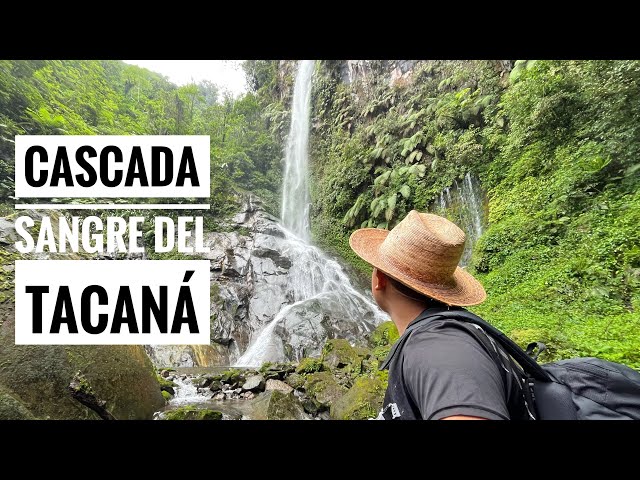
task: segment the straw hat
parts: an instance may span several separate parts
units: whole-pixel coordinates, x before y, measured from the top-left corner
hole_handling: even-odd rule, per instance
[[[457,225],[442,217],[413,210],[390,231],[381,229],[367,228],[357,230],[350,236],[349,243],[354,252],[364,260],[403,284],[420,293],[450,305],[465,306],[478,304],[486,300],[486,293],[482,285],[469,273],[457,265],[464,250],[465,234]]]

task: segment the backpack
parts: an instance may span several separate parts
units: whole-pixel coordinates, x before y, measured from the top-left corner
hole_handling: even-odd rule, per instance
[[[532,418],[542,420],[581,420],[596,419],[627,420],[631,419],[640,420],[640,373],[624,365],[591,357],[572,358],[540,365],[531,355],[537,346],[540,354],[545,345],[538,343],[529,344],[526,352],[503,333],[473,313],[461,309],[442,312],[443,317],[470,323],[484,334],[475,336],[485,347],[498,353],[494,341],[498,343],[510,356],[511,368],[516,375],[521,377],[524,396]],[[502,364],[499,354],[495,359]]]

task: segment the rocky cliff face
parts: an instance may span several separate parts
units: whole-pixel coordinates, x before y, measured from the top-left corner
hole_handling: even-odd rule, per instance
[[[318,284],[327,281],[318,270],[324,262],[336,262],[322,257],[320,251],[291,240],[278,223],[278,219],[266,212],[263,203],[253,195],[247,195],[242,202],[241,211],[223,223],[221,232],[205,232],[204,241],[211,251],[203,256],[211,261],[211,332],[212,344],[208,346],[162,346],[146,347],[151,358],[157,366],[199,366],[232,365],[255,339],[258,333],[277,316],[285,306],[292,305],[281,324],[274,329],[275,342],[286,354],[281,360],[295,360],[306,356],[319,354],[323,343],[329,338],[347,338],[353,343],[362,343],[367,332],[379,322],[372,312],[364,312],[360,322],[353,319],[350,305],[345,305],[339,290],[297,305],[296,293],[303,276],[312,278],[309,288],[322,289]]]

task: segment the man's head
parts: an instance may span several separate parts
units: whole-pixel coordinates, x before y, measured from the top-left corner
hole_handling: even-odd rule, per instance
[[[422,213],[413,210],[391,231],[369,228],[359,229],[350,236],[350,245],[356,254],[375,267],[372,276],[372,291],[376,301],[382,309],[388,312],[396,303],[419,302],[428,303],[436,301],[449,305],[467,306],[481,303],[487,296],[481,284],[458,264],[464,248],[465,238],[464,232],[450,221],[440,216]]]
[[[371,288],[375,301],[382,310],[389,313],[393,305],[408,304],[418,304],[425,308],[431,305],[443,304],[414,290],[394,279],[384,272],[374,267],[372,273],[372,281]]]

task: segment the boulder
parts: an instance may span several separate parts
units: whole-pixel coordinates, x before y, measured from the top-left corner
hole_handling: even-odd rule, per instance
[[[67,389],[76,374],[80,371],[98,398],[106,403],[104,407],[117,419],[152,419],[154,413],[162,408],[165,404],[155,370],[142,346],[130,345],[81,345],[77,346],[45,345],[15,345],[15,316],[12,304],[0,304],[0,391],[20,402],[24,409],[11,408],[17,417],[23,417],[26,410],[34,417],[45,419],[98,419],[98,415],[72,398]],[[5,402],[13,403],[10,399]]]
[[[271,390],[263,393],[251,401],[252,411],[251,419],[260,420],[300,420],[309,418],[299,400],[291,393],[287,393],[277,390]]]
[[[289,393],[293,391],[292,387],[286,383],[280,380],[272,379],[266,380],[265,391],[280,391],[285,393]]]
[[[18,240],[22,238],[17,235],[14,225],[14,222],[9,220],[6,218],[0,218],[0,244],[8,245],[12,246]]]
[[[285,382],[293,388],[295,389],[299,389],[304,388],[304,387],[306,380],[305,376],[302,375],[297,373],[292,373],[285,378]]]
[[[321,409],[326,409],[345,394],[346,388],[338,384],[335,378],[328,372],[318,372],[308,376],[306,381],[305,388],[308,395],[312,398]]]
[[[263,376],[258,374],[259,375],[254,375],[248,378],[243,385],[242,390],[247,391],[264,391],[265,387],[265,380]]]
[[[362,420],[376,417],[382,405],[387,384],[386,377],[386,372],[381,372],[373,377],[358,377],[352,386],[344,395],[331,405],[330,414],[332,419],[345,420]]]
[[[0,390],[0,420],[25,420],[36,419],[33,415],[24,405],[20,400],[9,394]]]
[[[346,339],[330,339],[324,344],[322,360],[331,368],[346,368],[355,373],[359,373],[361,368],[361,359],[356,351]]]
[[[195,383],[197,388],[206,388],[210,386],[213,381],[213,377],[204,377],[197,379]]]
[[[282,380],[288,374],[294,372],[295,366],[291,364],[287,363],[266,363],[259,369],[266,379],[275,379]]]
[[[162,420],[222,420],[223,416],[221,412],[209,409],[200,409],[193,406],[185,406],[172,410],[166,411],[161,417]]]
[[[213,392],[217,392],[221,391],[223,387],[222,383],[218,380],[212,380],[212,381],[209,386],[209,390]]]

